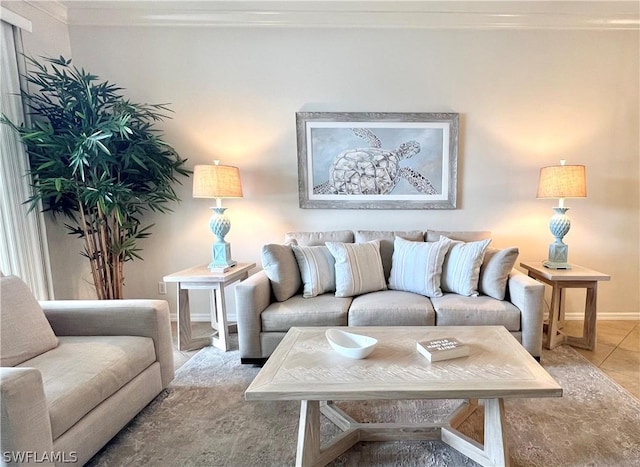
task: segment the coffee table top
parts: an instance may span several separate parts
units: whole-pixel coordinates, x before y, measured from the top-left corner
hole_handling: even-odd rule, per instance
[[[327,328],[317,327],[291,328],[244,394],[247,400],[338,400],[407,399],[470,399],[524,397],[560,397],[563,390],[503,326],[411,327],[346,327],[341,329],[379,339],[377,346],[366,359],[356,360],[341,356],[331,348],[325,336]],[[470,347],[470,356],[431,363],[416,350],[416,341],[435,339],[453,337]]]

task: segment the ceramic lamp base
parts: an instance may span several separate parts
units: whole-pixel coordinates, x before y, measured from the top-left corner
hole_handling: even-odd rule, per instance
[[[225,242],[217,242],[212,245],[212,257],[213,259],[209,266],[210,271],[215,272],[226,272],[238,263],[236,261],[231,259],[231,247],[229,243]]]
[[[544,267],[552,269],[571,269],[571,266],[567,263],[568,253],[568,245],[561,243],[556,242],[549,245],[549,249],[548,260],[543,263]]]

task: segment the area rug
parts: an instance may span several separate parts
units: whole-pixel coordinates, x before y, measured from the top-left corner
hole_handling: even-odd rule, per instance
[[[174,381],[100,452],[87,465],[97,467],[130,466],[289,466],[295,464],[299,406],[298,402],[245,402],[244,392],[260,368],[240,364],[237,350],[225,353],[207,346],[178,370]],[[640,466],[640,402],[568,346],[561,346],[551,351],[544,351],[542,361],[545,368],[565,390],[562,398],[506,400],[506,433],[511,464],[516,467],[541,466]],[[404,441],[380,443],[360,443],[333,462],[332,466],[472,466],[477,464],[439,441]],[[356,419],[390,421],[439,417],[452,408],[452,401],[404,401],[379,403],[367,402],[342,403],[341,407]],[[474,413],[460,430],[482,442],[482,414]],[[324,420],[322,428],[323,436],[330,436],[336,429]]]

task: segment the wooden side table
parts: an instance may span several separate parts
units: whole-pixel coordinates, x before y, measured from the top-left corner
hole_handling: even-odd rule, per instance
[[[239,263],[226,273],[211,273],[206,265],[189,268],[163,277],[164,282],[177,282],[177,329],[180,350],[192,350],[201,348],[208,345],[213,345],[225,351],[229,349],[228,341],[230,329],[236,323],[228,323],[227,319],[224,292],[225,287],[248,277],[248,271],[255,267],[255,263]],[[218,330],[211,335],[193,339],[191,325],[191,317],[189,303],[189,291],[195,289],[207,289],[211,291],[211,325]]]
[[[596,340],[597,300],[597,291],[598,281],[609,281],[611,276],[577,265],[571,265],[572,270],[560,270],[547,268],[543,266],[542,262],[523,262],[519,265],[527,270],[529,276],[552,287],[552,295],[548,323],[545,323],[547,332],[544,344],[546,348],[552,349],[558,345],[565,343],[572,346],[590,350],[594,349]],[[585,314],[582,337],[566,335],[560,331],[564,320],[564,310],[565,304],[564,291],[568,288],[586,288]]]

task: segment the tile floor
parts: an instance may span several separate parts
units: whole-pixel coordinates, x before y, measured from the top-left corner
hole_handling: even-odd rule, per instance
[[[582,355],[637,398],[640,399],[640,320],[626,320],[606,321],[602,320],[597,323],[596,347],[593,351],[577,349]],[[581,335],[583,321],[565,321],[565,332],[569,334]]]
[[[596,348],[592,351],[577,349],[584,357],[595,365],[637,398],[640,399],[640,320],[621,320],[617,321],[598,321],[597,330],[597,339]],[[178,351],[177,346],[175,323],[172,323],[172,331],[174,338],[174,360],[176,369],[182,365],[198,351]],[[568,334],[581,335],[582,331],[582,321],[566,321],[565,330]],[[193,322],[192,327],[194,334],[203,334],[210,331],[210,324],[203,322]]]

